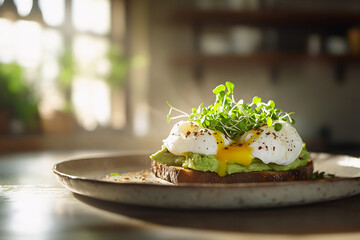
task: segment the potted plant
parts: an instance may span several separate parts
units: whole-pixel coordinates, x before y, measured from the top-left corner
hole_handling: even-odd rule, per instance
[[[23,77],[23,69],[18,64],[13,63],[9,64],[0,64],[0,134],[17,133],[27,131],[33,131],[38,129],[38,122],[39,118],[38,109],[38,100],[34,92],[26,82]],[[16,124],[11,124],[15,122]]]

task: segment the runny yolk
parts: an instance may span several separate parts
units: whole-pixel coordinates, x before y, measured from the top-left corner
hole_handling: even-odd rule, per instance
[[[240,164],[244,166],[249,166],[253,159],[252,153],[253,149],[249,145],[258,138],[261,133],[254,129],[245,134],[251,134],[247,140],[243,141],[231,142],[229,145],[225,146],[224,141],[220,133],[221,132],[214,132],[213,134],[215,138],[218,145],[216,157],[220,164],[217,172],[219,176],[225,176],[227,169],[227,164]],[[247,137],[245,135],[245,140]]]

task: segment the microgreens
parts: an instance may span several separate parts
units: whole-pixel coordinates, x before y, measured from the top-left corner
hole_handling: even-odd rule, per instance
[[[316,171],[315,173],[314,171],[311,177],[312,180],[327,178],[334,178],[337,176],[334,174],[325,173],[323,170],[322,172]]]
[[[280,131],[282,127],[281,123],[274,123],[274,120],[282,120],[293,124],[296,122],[289,116],[294,113],[288,113],[284,112],[280,109],[276,109],[274,101],[270,100],[266,103],[262,102],[261,97],[254,97],[251,103],[245,105],[243,100],[235,101],[234,96],[234,84],[230,82],[226,82],[225,86],[221,85],[217,86],[213,91],[216,96],[215,103],[205,107],[204,107],[202,102],[198,108],[193,108],[191,114],[189,114],[173,107],[168,103],[170,110],[168,116],[168,121],[179,118],[186,117],[191,121],[197,122],[199,124],[204,128],[220,131],[232,139],[235,140],[248,130],[259,127],[265,124],[269,126],[274,126],[275,131]],[[182,114],[174,117],[171,114],[173,109],[174,110]]]

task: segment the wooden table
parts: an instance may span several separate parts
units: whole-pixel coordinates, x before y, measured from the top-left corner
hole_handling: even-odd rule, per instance
[[[35,152],[0,155],[0,239],[106,239],[113,237],[127,239],[257,239],[265,237],[269,239],[354,239],[360,239],[360,195],[345,199],[302,206],[267,209],[217,211],[166,209],[133,206],[102,201],[71,193],[60,185],[51,170],[55,163],[74,157],[102,153],[100,152]]]

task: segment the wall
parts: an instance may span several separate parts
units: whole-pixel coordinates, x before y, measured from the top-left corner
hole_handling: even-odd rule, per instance
[[[150,49],[151,57],[149,95],[149,100],[151,119],[151,134],[160,139],[166,137],[174,122],[166,124],[166,115],[169,109],[165,102],[168,101],[174,106],[188,112],[202,102],[209,104],[214,101],[212,89],[219,84],[229,81],[235,82],[235,91],[237,99],[242,98],[249,103],[254,95],[262,97],[264,101],[271,99],[275,101],[277,107],[289,112],[295,112],[296,126],[299,132],[304,139],[315,144],[317,149],[321,150],[322,143],[317,141],[324,135],[333,143],[347,143],[360,144],[360,131],[355,127],[360,120],[360,96],[359,92],[360,86],[360,66],[355,64],[347,66],[344,82],[337,82],[334,72],[334,65],[330,64],[318,63],[289,64],[279,68],[278,74],[275,82],[271,79],[270,69],[266,66],[251,64],[239,64],[230,66],[216,66],[212,65],[205,69],[205,74],[202,82],[196,82],[190,65],[174,64],[173,57],[179,53],[190,52],[193,47],[193,38],[190,26],[175,23],[171,21],[171,15],[174,8],[173,1],[153,1],[149,7]]]

